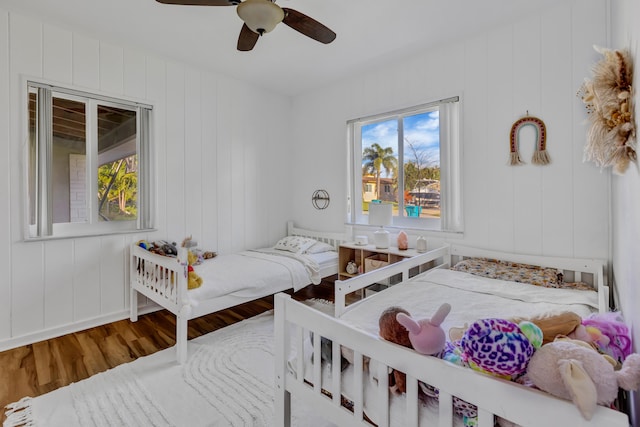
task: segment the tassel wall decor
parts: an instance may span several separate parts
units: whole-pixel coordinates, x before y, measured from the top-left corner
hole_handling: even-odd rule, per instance
[[[527,110],[527,116],[519,119],[512,125],[510,132],[510,150],[509,165],[519,165],[525,163],[520,159],[519,148],[519,133],[521,128],[528,125],[533,126],[536,132],[536,148],[532,159],[532,163],[538,165],[545,165],[550,163],[551,159],[546,149],[546,140],[547,136],[546,127],[543,121],[536,117],[529,116]]]
[[[592,80],[586,79],[578,92],[587,109],[589,125],[584,155],[585,160],[591,161],[602,168],[612,166],[615,173],[622,174],[626,171],[630,162],[636,160],[636,126],[634,116],[632,79],[633,75],[633,63],[628,52],[624,50],[612,50],[593,47],[605,57],[594,66]]]

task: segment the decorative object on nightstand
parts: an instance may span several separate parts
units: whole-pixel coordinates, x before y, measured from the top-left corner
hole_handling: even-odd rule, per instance
[[[408,238],[407,233],[401,230],[398,234],[397,241],[397,245],[399,250],[407,250],[408,248]]]
[[[374,203],[369,203],[369,217],[368,221],[370,225],[380,226],[380,228],[374,232],[374,240],[376,248],[381,249],[385,249],[389,247],[389,232],[384,229],[384,226],[388,226],[392,224],[392,204]]]
[[[356,236],[355,237],[355,244],[358,245],[365,246],[363,245],[368,245],[368,237],[364,235],[358,235]]]
[[[358,265],[354,262],[356,261],[351,261],[347,264],[346,269],[347,273],[352,274],[357,274],[359,270],[358,267]]]
[[[423,236],[419,236],[416,241],[416,248],[417,252],[422,253],[426,252],[427,250],[427,242],[425,237]]]

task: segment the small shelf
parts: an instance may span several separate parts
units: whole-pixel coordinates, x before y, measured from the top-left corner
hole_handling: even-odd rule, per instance
[[[351,274],[346,272],[346,266],[351,261],[355,261],[359,269],[364,270],[365,263],[365,259],[375,257],[380,261],[383,261],[388,264],[392,264],[402,260],[408,258],[418,255],[415,249],[400,250],[396,247],[391,247],[384,249],[377,249],[374,244],[368,245],[358,245],[354,243],[345,243],[339,246],[339,280],[346,280],[360,274]]]
[[[359,275],[358,273],[352,274],[348,273],[345,271],[344,271],[340,273],[340,276],[344,276],[348,278],[350,278],[355,277]]]

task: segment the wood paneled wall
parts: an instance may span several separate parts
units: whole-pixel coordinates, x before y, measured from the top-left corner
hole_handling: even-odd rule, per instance
[[[348,201],[346,191],[348,150],[345,141],[347,120],[353,119],[459,95],[462,100],[462,131],[464,234],[458,237],[466,244],[505,251],[548,255],[609,258],[610,224],[610,175],[582,161],[586,130],[586,112],[576,92],[599,56],[591,45],[606,45],[608,38],[608,2],[602,0],[561,1],[541,13],[529,15],[452,44],[419,51],[409,59],[394,59],[363,70],[357,75],[294,98],[295,175],[307,174],[308,179],[296,182],[293,195],[298,201],[308,196],[314,188],[326,188],[331,195],[331,205],[325,211],[314,211],[309,204],[295,204],[294,220],[305,225],[322,222],[328,230],[345,222]],[[526,166],[508,166],[509,132],[514,121],[528,112],[545,121],[548,133],[547,146],[552,162],[546,166],[531,165],[535,136],[531,129],[524,128],[521,134],[520,152]],[[337,162],[334,173],[329,175],[320,170],[307,170],[304,160],[309,158]]]
[[[239,81],[102,40],[29,17],[0,11],[0,171],[0,270],[4,279],[0,282],[0,350],[128,316],[127,246],[140,238],[181,240],[189,234],[205,248],[221,253],[271,244],[285,234],[291,208],[289,98],[247,85]],[[23,79],[30,76],[89,91],[140,100],[154,105],[153,146],[157,179],[155,183],[157,232],[145,235],[132,234],[32,242],[23,242],[25,160],[24,155],[26,96]]]

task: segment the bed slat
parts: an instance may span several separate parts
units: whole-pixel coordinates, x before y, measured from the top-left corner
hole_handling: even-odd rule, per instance
[[[364,412],[363,405],[363,385],[362,381],[363,367],[363,357],[361,353],[356,351],[354,354],[354,364],[355,374],[353,379],[354,383],[354,416],[356,420],[362,420]]]
[[[320,395],[322,388],[322,384],[321,373],[322,363],[318,363],[318,361],[321,361],[321,337],[319,333],[314,333],[313,340],[313,378],[314,390]]]
[[[341,404],[341,346],[339,342],[334,341],[332,345],[332,386],[331,391],[334,404],[339,405]]]
[[[438,395],[439,411],[439,427],[449,427],[453,425],[453,399],[451,394],[444,391],[440,390]]]
[[[304,363],[305,359],[304,350],[304,336],[305,330],[301,327],[296,327],[296,337],[295,341],[296,345],[296,370],[297,380],[300,382],[304,381],[304,377],[305,367]]]
[[[418,380],[410,375],[406,375],[406,393],[407,397],[406,402],[406,416],[407,426],[418,426],[418,384]]]

